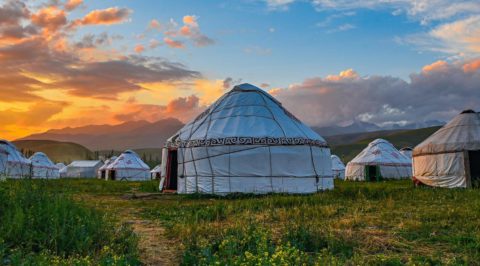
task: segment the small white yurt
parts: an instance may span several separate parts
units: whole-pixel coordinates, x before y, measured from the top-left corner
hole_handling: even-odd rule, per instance
[[[346,167],[345,180],[363,181],[378,181],[384,179],[409,179],[412,175],[412,165],[411,161],[403,155],[388,141],[381,139],[377,139],[373,141],[360,153],[351,161],[347,165]]]
[[[463,188],[472,187],[480,187],[480,114],[470,110],[466,110],[452,119],[452,120],[414,148],[413,153],[413,178],[416,183],[420,183],[431,186],[451,188],[459,187]]]
[[[107,167],[108,174],[107,179],[110,180],[118,180],[137,181],[141,181],[150,180],[150,169],[141,159],[134,151],[128,150],[120,155],[114,162]]]
[[[100,179],[107,179],[107,167],[114,162],[117,158],[117,156],[112,156],[111,158],[107,159],[104,163],[99,169],[97,173],[97,178]]]
[[[0,146],[0,176],[5,176],[6,174],[7,167],[8,153],[6,149],[2,146]]]
[[[334,178],[337,178],[343,180],[345,179],[345,166],[344,164],[339,157],[335,155],[331,155],[332,170]]]
[[[32,173],[31,177],[33,178],[50,179],[58,179],[59,177],[59,171],[55,164],[49,159],[47,155],[42,152],[36,152],[28,159],[31,161],[32,167]]]
[[[67,166],[66,169],[66,173],[65,177],[72,178],[95,178],[97,175],[98,169],[103,165],[102,161],[98,160],[77,160],[79,161],[74,161]]]
[[[152,181],[153,180],[162,178],[161,177],[161,164],[160,164],[156,166],[150,171]]]
[[[333,189],[333,177],[331,168],[330,149],[324,139],[290,113],[279,102],[266,92],[250,84],[242,84],[235,87],[221,97],[194,120],[187,124],[168,140],[162,152],[162,163],[160,189],[175,190],[179,193],[207,193],[211,194],[244,193],[312,193],[327,189]]]
[[[399,150],[401,154],[410,159],[411,161],[412,157],[413,149],[410,147],[405,147]]]
[[[68,167],[66,166],[64,167],[63,168],[59,170],[59,175],[62,179],[63,178],[67,177],[67,173]]]
[[[31,176],[31,162],[20,153],[17,149],[14,144],[6,140],[0,140],[0,147],[7,151],[8,154],[5,175],[11,178],[26,178]]]
[[[54,165],[60,170],[63,169],[66,165],[63,163],[58,163]]]

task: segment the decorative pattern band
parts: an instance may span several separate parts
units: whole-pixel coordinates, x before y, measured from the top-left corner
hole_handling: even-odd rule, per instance
[[[293,138],[283,137],[279,138],[263,137],[227,137],[225,138],[213,138],[207,139],[185,140],[177,140],[172,142],[170,141],[166,143],[166,146],[172,148],[185,148],[200,147],[213,146],[236,145],[303,145],[314,146],[324,148],[328,148],[328,144],[324,141],[305,138]]]

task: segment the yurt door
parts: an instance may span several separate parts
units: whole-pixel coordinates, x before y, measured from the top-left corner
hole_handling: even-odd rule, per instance
[[[177,150],[175,149],[171,149],[168,151],[167,166],[167,171],[165,188],[169,190],[177,190],[178,165],[177,156]]]
[[[110,180],[116,180],[116,171],[115,170],[111,170],[110,173]]]
[[[379,180],[378,172],[377,167],[378,166],[372,165],[368,165],[365,170],[366,174],[366,180],[371,182],[375,182]]]
[[[480,151],[469,151],[468,154],[469,160],[470,174],[470,178],[472,187],[480,188]]]

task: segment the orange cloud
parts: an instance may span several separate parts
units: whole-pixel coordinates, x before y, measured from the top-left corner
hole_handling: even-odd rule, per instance
[[[183,17],[183,23],[190,26],[194,27],[198,27],[197,18],[196,16],[191,15],[187,15]]]
[[[67,11],[71,11],[75,9],[81,5],[82,3],[83,5],[83,0],[68,0],[65,4],[64,6]]]
[[[125,8],[112,7],[107,9],[99,10],[94,10],[89,13],[82,19],[77,21],[77,24],[86,25],[108,25],[122,23],[126,21],[129,17],[129,15],[133,12],[129,9]]]
[[[442,60],[440,60],[428,65],[424,66],[422,69],[422,71],[426,73],[431,72],[443,71],[447,69],[448,67],[448,63]]]
[[[479,68],[480,70],[480,59],[478,59],[469,62],[463,65],[463,71],[467,73],[469,73],[477,71]]]
[[[340,81],[346,79],[355,79],[359,77],[357,72],[352,69],[348,69],[343,71],[342,71],[338,74],[340,75],[328,75],[325,79],[329,81]]]
[[[65,11],[60,9],[55,6],[51,6],[39,10],[38,12],[31,15],[31,22],[35,25],[39,26],[48,31],[50,34],[56,31],[63,26],[67,24],[67,20]]]
[[[134,50],[136,53],[140,53],[144,52],[145,48],[143,45],[139,44],[137,44],[134,49]]]
[[[182,49],[185,48],[184,44],[180,41],[176,41],[168,37],[165,37],[164,40],[165,44],[172,48]]]

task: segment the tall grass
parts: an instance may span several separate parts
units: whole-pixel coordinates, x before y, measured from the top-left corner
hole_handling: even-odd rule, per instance
[[[137,238],[128,227],[116,224],[112,218],[98,211],[86,207],[79,203],[74,201],[64,194],[52,191],[50,181],[23,181],[12,181],[0,182],[0,257],[2,264],[25,265],[49,265],[53,264],[68,265],[76,264],[87,265],[115,265],[138,264]]]
[[[183,248],[183,265],[268,265],[272,264],[293,265],[344,265],[436,265],[440,264],[459,265],[480,265],[480,190],[414,188],[410,181],[389,181],[377,183],[336,182],[335,190],[305,196],[285,195],[274,195],[224,198],[200,196],[182,196],[143,207],[143,215],[151,219],[156,219],[164,224],[170,237],[181,241]]]

